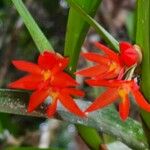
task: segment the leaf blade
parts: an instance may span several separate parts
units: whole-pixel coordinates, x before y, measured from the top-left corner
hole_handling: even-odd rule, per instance
[[[89,27],[88,23],[84,20],[83,19],[71,6],[69,13],[69,17],[68,19],[67,30],[65,40],[65,48],[64,53],[65,55],[70,57],[70,61],[69,70],[73,73],[76,69],[76,67],[79,56],[80,51],[86,35],[89,28]],[[89,15],[94,16],[99,5],[101,1],[102,0],[98,0],[92,1],[94,0],[75,0],[74,2],[81,6]]]
[[[52,46],[45,36],[41,30],[38,26],[36,22],[34,20],[30,13],[27,9],[25,5],[23,4],[22,0],[12,0],[12,1],[16,8],[18,12],[22,18],[26,26],[32,37],[32,38],[34,41],[40,52],[43,52],[45,50],[53,51],[53,47]]]
[[[75,124],[80,124],[94,128],[101,132],[111,135],[112,135],[128,145],[129,146],[134,149],[143,149],[143,150],[147,148],[147,143],[146,143],[144,134],[141,126],[138,122],[128,118],[126,122],[121,121],[117,112],[113,107],[107,107],[103,109],[89,114],[88,118],[80,118],[63,109],[63,107],[59,105],[58,109],[58,113],[61,118],[57,116],[55,118],[69,122]],[[26,109],[30,94],[29,92],[16,90],[2,89],[0,89],[0,112],[10,113],[14,114],[30,116],[41,117],[47,118],[47,116],[42,112],[45,110],[41,109],[37,110],[31,113],[27,113]],[[90,102],[82,101],[80,100],[75,101],[77,102],[80,107],[80,108],[84,109],[92,103]]]

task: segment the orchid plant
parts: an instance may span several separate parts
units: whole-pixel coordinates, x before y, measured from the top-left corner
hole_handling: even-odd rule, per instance
[[[83,1],[75,0],[67,0],[70,7],[64,52],[64,56],[55,52],[52,46],[40,29],[21,0],[12,0],[13,3],[23,20],[40,52],[38,59],[37,64],[23,60],[13,60],[12,63],[16,68],[27,73],[27,75],[19,79],[8,84],[8,88],[28,90],[32,92],[28,100],[29,101],[28,108],[24,107],[24,114],[34,116],[41,104],[45,102],[48,97],[52,100],[48,102],[46,106],[46,115],[42,113],[41,117],[56,117],[55,114],[59,113],[62,119],[72,122],[71,120],[72,116],[76,119],[81,119],[83,125],[95,128],[94,133],[91,128],[81,127],[77,125],[77,129],[84,140],[92,149],[98,150],[104,144],[108,144],[101,138],[103,134],[97,134],[97,130],[111,135],[121,139],[125,144],[134,149],[146,149],[150,143],[147,134],[144,133],[150,132],[149,116],[150,108],[148,87],[150,86],[148,76],[149,66],[149,55],[150,46],[148,41],[149,37],[145,30],[144,24],[141,28],[140,22],[148,14],[149,6],[149,0],[137,0],[137,17],[136,42],[137,46],[125,41],[116,42],[118,41],[112,36],[99,24],[92,18],[96,13],[97,8],[100,4],[101,0],[92,1],[92,0]],[[85,77],[85,82],[92,88],[93,86],[100,87],[105,87],[105,91],[103,93],[99,93],[98,97],[90,103],[83,100],[76,102],[75,98],[76,96],[83,97],[87,93],[82,89],[77,89],[78,84],[73,75]],[[100,42],[94,42],[93,45],[100,50],[100,53],[91,52],[81,53],[80,50],[90,25],[97,31],[107,44],[105,45]],[[141,123],[129,118],[130,102],[130,94],[132,95],[135,101],[141,110],[141,114],[142,122],[144,127],[142,127]],[[79,69],[81,70],[76,71],[77,62],[78,62],[80,54],[87,60],[93,62],[95,66]],[[142,82],[140,85],[137,81],[135,71],[142,64]],[[111,129],[107,128],[111,122],[113,127],[119,124],[122,129],[117,129],[121,134],[114,133]],[[142,132],[135,133],[126,137],[124,136],[128,130],[134,131],[135,128]],[[91,142],[87,137],[89,133],[96,139],[98,139],[96,144]],[[116,110],[112,105],[115,101],[119,101],[118,107],[120,119]],[[58,100],[68,111],[60,111],[58,105]],[[104,111],[107,115],[107,117],[103,116],[105,118],[98,120],[99,111],[102,116]],[[101,125],[97,124],[104,121],[107,129],[101,130]],[[117,118],[114,120],[109,120],[109,116],[113,115]],[[140,9],[145,6],[145,15]],[[149,24],[148,20],[145,19],[145,25]],[[73,23],[74,17],[76,17],[76,24]],[[87,120],[93,120],[92,125]],[[83,103],[87,105],[84,107],[80,106]],[[112,111],[112,114],[109,113],[108,109]],[[131,124],[133,128],[128,129]],[[13,90],[8,91],[13,94]],[[21,114],[18,110],[16,114]],[[73,123],[78,124],[75,120]],[[149,30],[149,26],[147,26],[147,30]],[[21,103],[25,103],[23,99]],[[130,140],[134,140],[133,144]],[[139,145],[140,141],[143,145]],[[68,115],[71,117],[64,117]],[[146,142],[146,136],[148,140]]]

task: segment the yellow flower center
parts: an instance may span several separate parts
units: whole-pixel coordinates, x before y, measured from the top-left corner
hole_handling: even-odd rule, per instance
[[[118,91],[118,93],[122,100],[124,100],[126,96],[127,92],[124,88],[119,88]]]
[[[44,78],[44,81],[48,80],[51,76],[52,74],[50,70],[45,70],[47,71],[43,71],[42,74]]]
[[[122,100],[125,100],[127,95],[129,94],[130,90],[129,84],[125,84],[123,85],[119,88],[118,89],[118,93]]]
[[[55,99],[56,101],[57,96],[58,98],[59,93],[57,92],[51,92],[50,95],[54,101]]]
[[[118,68],[118,64],[114,62],[111,62],[109,69],[109,71],[112,71],[117,69]]]

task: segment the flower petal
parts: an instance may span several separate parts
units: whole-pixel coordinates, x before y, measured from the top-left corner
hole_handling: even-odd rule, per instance
[[[48,117],[51,117],[55,114],[57,106],[57,99],[55,100],[53,100],[52,104],[49,105],[47,109],[47,113]]]
[[[119,105],[119,111],[121,119],[124,121],[126,120],[129,114],[130,106],[130,101],[127,95],[123,98],[125,99],[122,99]]]
[[[52,69],[55,65],[57,62],[58,56],[55,54],[57,53],[45,51],[42,55],[41,53],[38,59],[38,65],[42,68],[46,70],[48,69]]]
[[[75,114],[81,117],[85,117],[86,116],[84,112],[82,112],[78,106],[74,101],[73,98],[65,94],[62,95],[61,93],[59,96],[59,99],[61,102],[70,112]]]
[[[53,69],[53,72],[58,72],[56,71],[62,70],[68,65],[69,59],[62,56],[58,54],[53,52],[49,52],[45,51],[44,53],[40,55],[38,59],[38,63],[41,68],[46,69],[44,70],[51,69],[49,70]]]
[[[96,80],[111,80],[117,77],[118,75],[118,73],[116,73],[116,70],[111,70],[113,71],[109,71],[95,77],[93,78]]]
[[[49,93],[49,90],[39,90],[34,92],[33,92],[31,96],[30,97],[28,108],[28,112],[32,112],[35,108],[36,110],[36,106],[37,107],[44,101],[46,101],[44,100],[48,97]]]
[[[86,110],[85,112],[89,112],[94,111],[101,108],[105,107],[110,104],[114,102],[117,98],[118,96],[117,89],[115,88],[110,88],[108,89],[97,98],[96,99]]]
[[[28,75],[24,77],[23,77],[18,80],[13,82],[8,85],[9,88],[14,88],[19,89],[17,88],[22,89],[29,90],[33,90],[37,89],[42,80],[42,77],[37,75]]]
[[[69,62],[69,58],[62,58],[58,59],[58,61],[53,68],[52,71],[54,74],[65,69],[67,66]]]
[[[132,93],[135,99],[135,100],[139,106],[140,107],[145,110],[149,112],[150,112],[150,105],[146,100],[142,94],[141,94],[139,90],[132,90]]]
[[[87,59],[91,61],[96,62],[102,64],[106,64],[107,65],[109,63],[110,59],[109,59],[104,56],[102,56],[98,54],[90,52],[86,53],[82,53],[83,56]]]
[[[108,67],[105,65],[95,65],[95,66],[87,68],[87,69],[80,70],[75,73],[76,74],[83,75],[81,76],[88,77],[93,77],[101,74],[105,72],[106,70],[107,72]]]
[[[107,55],[108,55],[109,58],[118,62],[119,58],[117,53],[114,52],[109,48],[102,44],[98,42],[95,42],[94,45],[101,50]]]
[[[66,73],[65,72],[61,72],[57,74],[56,74],[51,81],[51,83],[53,86],[66,87],[70,86],[74,86],[78,85],[78,84],[75,79],[74,79]]]
[[[25,61],[19,60],[15,60],[11,62],[13,63],[13,64],[17,69],[27,72],[34,74],[40,74],[41,72],[41,70],[39,66],[33,63]]]
[[[70,95],[77,96],[84,96],[85,92],[84,94],[84,91],[78,89],[72,88],[66,88],[62,90],[64,91],[63,92]]]

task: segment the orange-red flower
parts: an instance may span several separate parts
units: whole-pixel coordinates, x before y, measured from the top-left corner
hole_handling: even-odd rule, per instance
[[[64,57],[56,53],[49,52],[45,52],[39,56],[38,60],[38,64],[36,64],[29,62],[20,60],[16,60],[12,62],[14,66],[18,69],[29,73],[25,76],[16,81],[9,84],[8,86],[11,88],[30,90],[35,90],[31,95],[28,107],[28,112],[31,112],[43,102],[49,95],[52,99],[52,104],[48,106],[47,112],[48,116],[52,116],[55,113],[58,100],[71,112],[77,115],[81,116],[85,116],[85,115],[76,104],[71,96],[83,96],[84,92],[74,88],[76,87],[77,83],[73,78],[63,71],[68,64],[68,58],[64,58]]]
[[[130,104],[130,102],[128,96],[131,92],[134,97],[136,102],[141,108],[146,110],[146,111],[150,112],[150,104],[146,101],[141,93],[140,94],[139,87],[135,81],[133,80],[127,81],[129,80],[110,80],[106,81],[102,80],[88,80],[87,83],[92,86],[101,86],[108,87],[108,89],[97,98],[96,99],[87,109],[85,112],[90,112],[104,107],[112,103],[119,98],[120,98],[119,108],[120,118],[121,116],[122,120],[126,120],[129,114]]]
[[[112,50],[105,46],[97,42],[95,43],[94,43],[96,47],[103,51],[104,52],[103,56],[102,54],[97,54],[92,52],[84,53],[83,52],[83,56],[87,59],[96,63],[96,65],[95,66],[84,69],[77,72],[75,73],[81,75],[85,77],[89,77],[101,79],[109,79],[117,77],[120,73],[121,77],[124,69],[123,66],[120,61],[119,56],[119,54],[112,51]]]
[[[92,52],[84,53],[83,54],[84,57],[88,60],[95,62],[96,64],[95,66],[84,69],[77,72],[75,73],[86,77],[91,77],[97,79],[111,79],[116,78],[121,79],[123,75],[124,71],[126,67],[130,67],[138,62],[138,54],[135,49],[130,43],[126,42],[120,42],[119,45],[120,49],[120,53],[116,53],[107,47],[97,42],[96,41],[95,46],[104,52],[104,54],[97,54]]]

